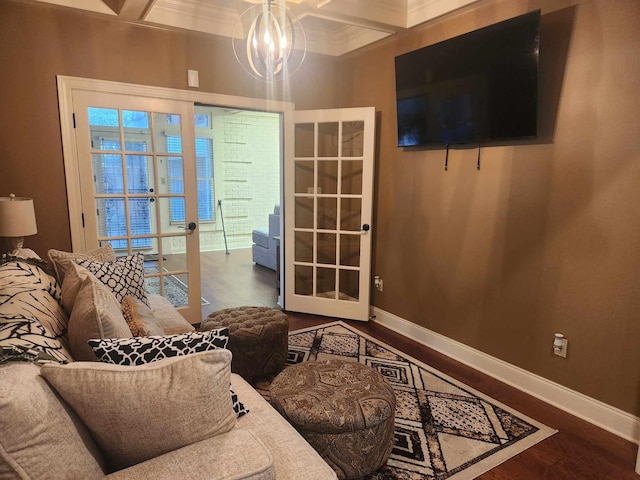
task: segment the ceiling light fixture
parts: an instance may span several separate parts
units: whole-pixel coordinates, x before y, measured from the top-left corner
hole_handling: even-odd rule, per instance
[[[269,82],[287,78],[293,74],[303,62],[306,52],[306,40],[304,32],[299,23],[285,7],[274,4],[274,0],[265,0],[263,4],[253,6],[246,10],[239,18],[234,28],[233,48],[236,58],[246,71],[261,80]]]

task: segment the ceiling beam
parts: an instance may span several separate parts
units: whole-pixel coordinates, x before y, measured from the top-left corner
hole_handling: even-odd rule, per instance
[[[139,21],[145,19],[156,0],[103,0],[103,2],[121,18],[125,20]]]
[[[395,33],[405,28],[406,12],[403,12],[402,18],[393,18],[389,15],[381,15],[379,11],[376,11],[374,0],[365,0],[368,2],[367,7],[361,7],[360,2],[346,3],[317,1],[321,8],[303,3],[296,5],[289,5],[289,8],[298,19],[311,16],[336,22],[389,33]]]

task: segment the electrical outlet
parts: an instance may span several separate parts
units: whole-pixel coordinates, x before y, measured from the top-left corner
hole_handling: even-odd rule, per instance
[[[554,355],[561,356],[559,357],[566,358],[567,357],[568,343],[568,339],[565,338],[563,334],[557,333],[554,336],[553,347],[553,351]]]
[[[376,275],[375,277],[374,275],[374,285],[376,289],[377,290],[381,292],[383,291],[383,281],[380,276]]]

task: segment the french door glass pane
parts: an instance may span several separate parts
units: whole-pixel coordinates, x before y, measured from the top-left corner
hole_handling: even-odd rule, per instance
[[[313,232],[308,232],[297,231],[295,234],[295,261],[309,263],[313,262],[313,247],[314,245],[313,240],[314,236]]]
[[[317,222],[318,220],[317,228],[325,230],[337,230],[337,198],[318,198],[318,207]]]
[[[336,290],[336,269],[334,268],[316,267],[316,295],[320,297],[334,298]]]
[[[354,301],[358,301],[359,297],[359,272],[356,270],[347,270],[341,269],[339,273],[339,282],[340,288],[339,297],[341,300]]]
[[[353,121],[351,122],[342,122],[342,157],[362,157],[364,150],[364,121]]]
[[[360,231],[362,222],[361,223],[362,202],[362,198],[342,198],[341,205],[341,222],[340,229],[348,231]]]
[[[295,228],[309,229],[314,228],[314,199],[311,197],[299,197],[295,199]]]
[[[340,265],[357,267],[360,266],[360,250],[361,236],[358,234],[347,235],[340,235]]]
[[[150,134],[150,130],[149,113],[142,111],[122,110],[122,121],[124,129],[130,128],[138,130],[145,130]]]
[[[360,195],[362,194],[363,168],[363,164],[362,160],[343,160],[341,163],[342,167],[341,178],[341,194],[349,194]]]
[[[295,274],[295,293],[299,295],[304,295],[309,296],[313,294],[313,267],[311,266],[296,265],[294,270]]]
[[[295,161],[295,193],[312,193],[314,186],[314,161]]]
[[[295,132],[294,153],[295,157],[314,157],[314,123],[295,124]]]
[[[337,122],[318,123],[318,157],[338,157],[338,137],[339,123]]]
[[[318,161],[318,194],[338,194],[338,161],[329,160]]]
[[[154,139],[155,151],[158,153],[182,153],[182,145],[180,137],[178,136],[169,137],[166,133],[165,127],[172,125],[180,126],[180,117],[181,116],[163,113],[153,113],[154,125]],[[176,143],[170,143],[169,138],[177,139]]]
[[[336,265],[336,235],[332,233],[317,233],[317,263]]]
[[[96,194],[124,194],[124,189],[122,162],[122,156],[118,154],[92,154],[93,168],[94,190]]]
[[[102,108],[96,107],[88,107],[87,111],[88,115],[88,120],[90,127],[98,126],[105,127],[113,127],[118,128],[120,124],[119,113],[117,109]]]

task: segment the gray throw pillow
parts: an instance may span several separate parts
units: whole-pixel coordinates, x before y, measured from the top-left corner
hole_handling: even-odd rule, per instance
[[[236,418],[229,393],[231,352],[224,349],[165,359],[141,366],[124,366],[93,362],[76,362],[66,365],[44,365],[40,373],[73,409],[87,427],[104,454],[110,471],[122,469],[177,449],[229,431],[236,425]]]

